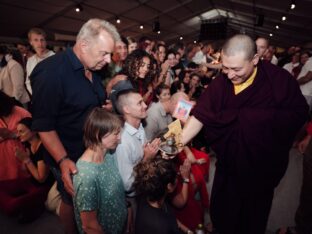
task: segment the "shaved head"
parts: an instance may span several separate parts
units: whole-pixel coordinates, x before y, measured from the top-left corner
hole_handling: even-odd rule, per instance
[[[187,94],[183,92],[177,92],[171,96],[170,100],[175,103],[177,103],[179,99],[189,100],[189,98]]]
[[[222,54],[226,56],[233,56],[238,54],[243,53],[246,60],[252,60],[254,56],[256,53],[256,45],[254,41],[248,36],[246,35],[239,34],[232,37],[226,41],[222,49]]]
[[[170,101],[170,112],[172,115],[174,111],[177,104],[180,99],[183,99],[189,101],[189,98],[187,94],[183,92],[177,92],[171,96]]]

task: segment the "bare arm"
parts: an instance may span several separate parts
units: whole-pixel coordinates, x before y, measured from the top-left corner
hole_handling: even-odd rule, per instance
[[[39,132],[39,134],[43,144],[47,150],[49,152],[56,162],[58,162],[67,155],[67,153],[64,147],[59,138],[58,134],[53,130],[54,131],[44,132]],[[63,180],[66,191],[72,195],[74,195],[74,189],[71,177],[72,174],[76,174],[77,173],[77,169],[75,163],[69,159],[67,159],[62,161],[60,165],[59,164],[62,174],[62,180]]]
[[[185,126],[182,131],[181,138],[181,143],[184,145],[188,143],[192,138],[196,136],[203,126],[203,124],[193,116],[191,116],[187,122]]]
[[[204,64],[207,68],[214,69],[222,69],[222,63],[215,64],[211,63],[206,63]]]
[[[184,233],[189,234],[193,234],[193,231],[192,231],[186,226],[177,219],[176,218],[178,225],[179,229]]]
[[[49,168],[45,163],[43,160],[38,161],[36,166],[31,160],[30,157],[30,152],[27,148],[25,152],[23,149],[17,148],[15,150],[15,154],[18,159],[22,161],[25,165],[25,166],[31,174],[39,183],[43,183],[46,179],[49,173]]]
[[[104,232],[102,228],[97,219],[97,212],[95,211],[82,211],[84,212],[80,212],[81,221],[82,223],[82,227],[83,231],[87,234],[103,234]]]
[[[312,71],[309,71],[305,76],[301,77],[297,80],[299,84],[299,85],[303,85],[303,84],[307,83],[312,80]]]
[[[188,195],[189,183],[184,181],[187,180],[189,181],[191,168],[191,162],[187,159],[185,159],[183,165],[180,166],[180,173],[183,180],[183,184],[181,192],[174,197],[172,201],[172,203],[175,207],[180,208],[182,208],[186,203],[188,199]]]
[[[188,160],[193,164],[197,163],[198,164],[202,164],[207,162],[206,159],[202,158],[198,159],[196,159],[193,153],[189,147],[188,146],[184,146],[183,149],[184,152]]]
[[[192,164],[195,163],[196,163],[196,157],[195,159],[194,155],[188,146],[184,146],[183,150],[187,158]]]
[[[146,103],[151,95],[153,94],[153,87],[151,84],[148,86],[148,90],[143,96],[143,101]]]

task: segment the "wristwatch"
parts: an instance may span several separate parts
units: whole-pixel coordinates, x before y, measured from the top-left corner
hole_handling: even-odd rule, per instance
[[[187,184],[190,182],[189,178],[183,178],[182,182],[184,183],[188,183]]]

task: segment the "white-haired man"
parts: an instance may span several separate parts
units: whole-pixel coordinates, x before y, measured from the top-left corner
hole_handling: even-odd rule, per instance
[[[105,105],[106,95],[101,83],[100,77],[93,72],[101,69],[107,64],[111,62],[111,53],[113,52],[116,41],[120,40],[119,34],[114,26],[104,20],[96,19],[91,19],[84,24],[78,34],[74,47],[47,59],[36,66],[30,77],[33,90],[33,129],[38,132],[46,149],[52,157],[50,157],[51,167],[56,177],[58,184],[58,188],[62,196],[62,201],[60,209],[60,217],[64,224],[67,233],[75,233],[75,227],[72,202],[71,198],[74,194],[74,190],[71,178],[71,174],[77,173],[75,162],[82,154],[84,149],[82,128],[86,117],[90,110],[97,106]]]

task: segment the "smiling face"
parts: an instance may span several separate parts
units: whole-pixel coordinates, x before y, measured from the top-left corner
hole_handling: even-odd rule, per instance
[[[126,109],[123,111],[133,118],[138,119],[142,119],[146,118],[147,114],[147,105],[145,104],[141,95],[137,93],[131,93],[128,97],[127,104],[124,108]]]
[[[241,84],[245,82],[252,74],[256,65],[257,65],[259,59],[258,55],[255,55],[253,59],[249,61],[245,58],[245,54],[241,52],[236,54],[232,56],[226,56],[222,51],[221,55],[222,57],[222,69],[223,73],[225,73],[230,81],[235,85]]]
[[[184,78],[183,79],[183,83],[188,84],[190,83],[190,73],[188,72],[186,72]]]
[[[158,60],[162,63],[163,63],[166,55],[166,48],[163,46],[159,46],[157,53],[158,57]]]
[[[110,34],[103,30],[102,30],[99,35],[97,39],[86,41],[88,40],[83,40],[81,43],[81,52],[82,50],[81,58],[84,65],[87,69],[94,70],[98,70],[102,69],[105,65],[111,62],[111,53],[113,52],[114,48],[114,41],[111,35]]]
[[[190,81],[190,85],[193,87],[198,87],[200,83],[200,77],[197,75],[192,75],[192,77]]]
[[[109,133],[102,137],[101,141],[102,145],[105,149],[115,149],[120,142],[121,136],[121,130],[119,129],[113,132]]]
[[[35,134],[35,133],[31,131],[28,127],[23,124],[18,124],[17,127],[17,134],[21,142],[26,142],[30,140]]]
[[[161,102],[165,102],[169,100],[170,100],[171,95],[170,94],[170,89],[162,89],[160,95],[157,95],[157,97],[160,103]]]
[[[117,41],[115,47],[115,51],[118,55],[120,61],[124,61],[126,58],[128,54],[128,49],[126,44],[122,41]]]
[[[143,57],[142,61],[138,69],[137,74],[138,78],[144,79],[149,71],[150,69],[150,59],[147,57]]]
[[[168,55],[168,62],[170,67],[174,67],[177,63],[175,54],[172,53]]]
[[[129,43],[128,48],[128,52],[130,55],[130,53],[138,48],[138,46],[136,42],[131,42],[133,43]]]

